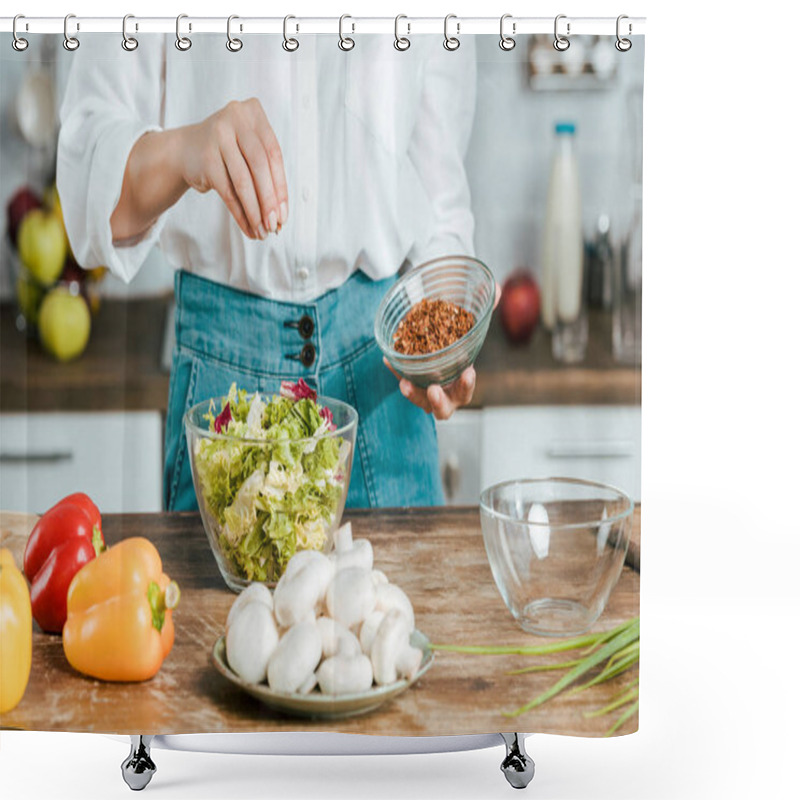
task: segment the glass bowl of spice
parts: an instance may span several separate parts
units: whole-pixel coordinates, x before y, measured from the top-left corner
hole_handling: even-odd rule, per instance
[[[489,268],[479,260],[466,256],[447,256],[427,262],[409,271],[396,282],[382,300],[375,318],[375,337],[386,359],[396,372],[418,387],[425,388],[433,384],[445,386],[457,379],[475,360],[482,346],[488,329],[495,298],[495,280]]]

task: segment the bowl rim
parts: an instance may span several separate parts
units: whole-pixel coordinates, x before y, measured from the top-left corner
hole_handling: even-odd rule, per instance
[[[409,365],[433,360],[454,352],[458,347],[462,347],[478,335],[487,319],[491,318],[494,308],[497,287],[495,278],[489,267],[483,262],[475,257],[462,254],[454,254],[435,258],[413,267],[396,281],[385,294],[377,310],[374,322],[374,337],[387,360]],[[401,354],[392,347],[388,347],[380,334],[380,321],[384,316],[390,299],[415,276],[421,271],[447,261],[462,260],[471,262],[479,267],[490,284],[490,303],[469,331],[450,345],[434,352],[422,354]]]
[[[584,528],[589,524],[613,524],[632,516],[635,505],[628,494],[615,486],[598,481],[586,479],[554,476],[538,478],[519,478],[503,481],[492,485],[482,490],[480,494],[479,503],[480,512],[503,521],[526,526],[546,528],[550,530],[566,530]],[[547,484],[545,483],[566,484],[588,487],[593,487],[617,493],[623,501],[627,501],[627,506],[624,510],[606,518],[587,522],[580,522],[554,525],[548,522],[540,522],[524,520],[495,510],[488,506],[486,502],[487,497],[490,492],[515,484]]]
[[[190,419],[190,415],[204,406],[208,406],[212,402],[226,400],[229,395],[222,395],[209,398],[194,404],[183,415],[184,428],[206,438],[233,442],[242,444],[257,445],[263,446],[277,442],[296,444],[315,442],[328,438],[339,437],[357,427],[359,419],[358,411],[349,404],[338,399],[321,395],[317,395],[316,402],[320,405],[327,406],[336,405],[347,409],[352,413],[353,417],[347,424],[328,431],[318,436],[314,436],[284,440],[273,438],[256,439],[248,437],[242,437],[221,433],[198,426]],[[251,400],[257,393],[252,391],[245,396]],[[258,393],[263,397],[263,393]]]

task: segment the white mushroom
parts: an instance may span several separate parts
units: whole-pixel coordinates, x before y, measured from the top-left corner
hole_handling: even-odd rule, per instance
[[[416,674],[421,664],[423,657],[423,651],[409,644],[400,652],[395,666],[399,677],[410,681]]]
[[[397,586],[393,584],[383,584],[376,587],[376,609],[385,613],[395,609],[402,612],[408,624],[408,632],[410,633],[414,630],[415,624],[415,617],[413,607],[405,592]]]
[[[358,638],[347,628],[336,620],[326,617],[320,617],[315,621],[321,636],[323,658],[329,658],[335,655],[350,657],[361,654],[361,648]]]
[[[337,554],[343,553],[351,548],[353,544],[352,531],[352,527],[350,522],[347,522],[336,530],[333,535],[334,543],[334,547]]]
[[[371,543],[365,539],[359,539],[352,542],[352,546],[348,549],[344,551],[336,550],[331,556],[337,572],[352,567],[359,567],[368,571],[372,570],[373,564],[373,552]]]
[[[226,633],[236,615],[244,608],[251,603],[256,602],[266,605],[272,613],[273,607],[273,597],[268,587],[262,583],[251,583],[244,591],[239,594],[230,608],[226,622]]]
[[[283,577],[276,587],[273,600],[275,617],[278,623],[285,628],[291,627],[299,622],[313,620],[316,616],[316,609],[325,596],[333,571],[333,566],[327,558],[319,554],[319,558],[306,560],[300,568],[287,577]]]
[[[302,568],[313,561],[325,560],[328,558],[322,553],[315,550],[302,550],[296,552],[289,560],[279,581],[278,585],[291,578]]]
[[[383,584],[388,584],[389,582],[388,578],[382,570],[373,569],[372,575],[373,583],[376,587]]]
[[[375,681],[379,686],[395,682],[399,675],[410,678],[415,674],[421,662],[422,653],[418,649],[419,656],[408,651],[417,649],[410,646],[407,622],[402,611],[393,608],[385,617],[379,629],[371,650],[371,659]]]
[[[315,622],[303,622],[294,626],[287,631],[276,647],[269,662],[267,675],[270,688],[274,691],[284,693],[294,693],[307,682],[319,663],[321,656],[321,638]]]
[[[372,686],[373,680],[372,666],[369,658],[361,653],[351,657],[337,655],[323,661],[316,673],[316,677],[322,693],[328,695],[354,694],[366,691]]]
[[[316,673],[312,672],[306,681],[298,688],[297,692],[300,694],[309,694],[313,691],[317,684],[317,678]]]
[[[317,617],[316,611],[314,608],[310,608],[304,612],[293,624],[297,624],[301,622],[305,622],[316,623]]]
[[[270,609],[265,603],[253,601],[239,608],[227,629],[225,642],[227,660],[232,669],[244,680],[253,683],[260,683],[266,678],[269,664],[279,642],[278,632]]]
[[[374,608],[376,601],[376,592],[372,582],[371,571],[356,567],[352,567],[336,572],[328,587],[326,598],[326,608],[330,617],[339,621],[346,627],[350,628],[361,623]]]
[[[368,615],[361,626],[359,634],[359,641],[361,649],[365,655],[370,656],[375,637],[385,616],[384,612],[376,610]]]

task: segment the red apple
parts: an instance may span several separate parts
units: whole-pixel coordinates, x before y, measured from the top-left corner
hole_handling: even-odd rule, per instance
[[[541,301],[539,288],[532,274],[524,270],[517,270],[508,277],[503,286],[499,309],[502,326],[509,341],[515,344],[522,344],[529,340],[539,320]]]
[[[28,187],[23,187],[14,194],[7,205],[7,228],[12,244],[16,247],[18,231],[22,221],[26,214],[32,210],[42,207],[42,200]]]

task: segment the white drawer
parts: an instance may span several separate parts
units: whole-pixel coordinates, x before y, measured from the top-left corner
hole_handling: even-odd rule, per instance
[[[527,477],[568,477],[594,480],[610,484],[625,491],[635,501],[640,501],[641,445],[641,409],[636,406],[544,406],[487,408],[483,411],[481,488],[503,481]]]
[[[459,409],[449,420],[436,422],[436,426],[439,449],[439,464],[446,504],[451,505],[474,505],[478,503],[481,477],[482,411],[471,409]]]
[[[90,495],[103,513],[138,512],[156,512],[162,508],[162,426],[159,412],[123,412],[59,413],[0,414],[0,509],[40,513],[71,492],[82,491]]]

